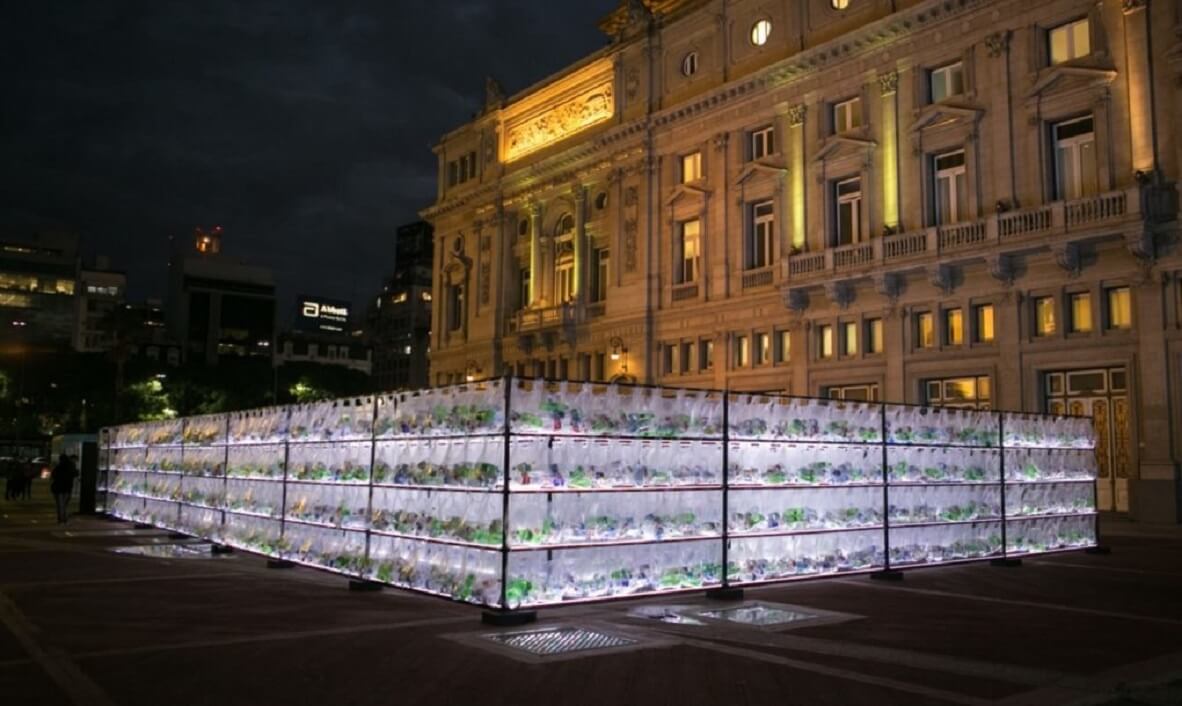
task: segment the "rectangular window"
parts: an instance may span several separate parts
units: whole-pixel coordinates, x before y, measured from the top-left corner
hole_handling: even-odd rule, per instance
[[[951,346],[956,346],[963,345],[964,339],[964,326],[963,311],[959,308],[946,309],[944,313],[945,323],[945,344]]]
[[[766,333],[755,333],[755,361],[756,365],[765,365],[771,361],[771,344],[769,335]]]
[[[929,349],[935,347],[935,326],[934,315],[930,312],[921,312],[916,315],[916,332],[917,348]]]
[[[593,360],[592,379],[598,381],[605,381],[606,359],[606,353],[601,351],[594,353]]]
[[[822,359],[829,359],[833,357],[834,353],[834,333],[832,325],[825,324],[818,327],[818,356]]]
[[[1132,314],[1130,289],[1126,287],[1116,287],[1106,290],[1108,324],[1108,328],[1113,330],[1128,329],[1132,328]]]
[[[565,380],[569,380],[569,360],[565,357],[561,357],[558,362],[558,368],[557,375],[558,379]]]
[[[1092,116],[1088,116],[1058,123],[1052,126],[1055,155],[1054,160],[1056,195],[1059,200],[1076,199],[1096,194],[1098,189],[1096,158]]]
[[[980,343],[990,343],[994,341],[994,308],[992,304],[982,304],[974,307],[975,323],[975,342]]]
[[[860,178],[855,177],[834,183],[834,195],[836,210],[835,231],[835,245],[840,246],[861,242],[861,216],[862,194],[860,186]]]
[[[699,364],[698,369],[701,371],[713,370],[714,341],[709,339],[701,341],[699,347]]]
[[[866,352],[869,354],[881,354],[884,350],[884,337],[883,320],[880,318],[867,319],[866,326]]]
[[[1070,331],[1074,333],[1087,333],[1093,330],[1091,301],[1089,292],[1082,292],[1069,295],[1070,315]]]
[[[519,270],[518,284],[519,300],[519,308],[525,309],[530,303],[530,268],[526,267]]]
[[[691,372],[691,365],[694,358],[694,342],[682,342],[680,346],[679,365],[679,369],[682,374],[686,374]]]
[[[963,149],[933,157],[934,195],[935,219],[936,225],[945,225],[959,222],[968,216],[965,156]]]
[[[681,161],[681,183],[688,183],[696,181],[702,177],[701,160],[701,152],[699,151],[682,156]]]
[[[848,100],[840,102],[834,104],[832,110],[834,133],[838,134],[858,128],[862,125],[860,98],[853,98]]]
[[[842,355],[848,357],[858,355],[858,324],[855,322],[845,322],[841,324],[842,332],[841,341],[842,351]]]
[[[678,269],[676,283],[689,283],[697,281],[700,252],[700,221],[696,219],[680,223],[678,228],[677,257]]]
[[[949,97],[960,95],[964,92],[964,81],[963,66],[961,62],[956,62],[931,70],[929,74],[929,83],[931,102],[938,103]]]
[[[556,302],[561,303],[565,303],[573,300],[574,288],[574,266],[573,259],[563,259],[558,262],[555,271],[555,286],[554,297]]]
[[[746,269],[755,269],[764,267],[771,264],[772,251],[775,226],[774,204],[771,200],[754,203],[750,207],[750,228],[746,251]]]
[[[448,330],[453,331],[458,330],[462,327],[464,315],[464,296],[463,285],[448,285],[448,303],[447,314]]]
[[[676,372],[675,345],[671,344],[664,344],[661,346],[662,352],[662,370],[664,374],[671,375]]]
[[[750,358],[749,343],[749,338],[745,335],[738,335],[735,339],[735,367],[746,367],[749,363]]]
[[[859,384],[839,386],[830,386],[822,390],[822,394],[831,399],[850,401],[877,401],[879,397],[879,386],[875,383],[870,383],[866,384]]]
[[[791,335],[789,330],[783,330],[778,332],[777,340],[776,363],[788,363],[791,359]]]
[[[609,282],[608,275],[610,260],[610,250],[606,248],[594,248],[591,253],[591,268],[592,278],[590,295],[592,303],[605,301]]]
[[[1055,334],[1057,329],[1056,322],[1054,297],[1048,296],[1034,298],[1034,304],[1035,326],[1035,335],[1041,337],[1051,336]]]
[[[752,160],[757,160],[775,153],[774,129],[773,126],[766,126],[750,132],[750,156]]]
[[[954,378],[932,379],[924,381],[926,403],[933,406],[986,410],[992,409],[990,376],[976,376]]]
[[[1049,52],[1051,64],[1059,64],[1091,54],[1090,41],[1090,30],[1087,18],[1083,18],[1051,29],[1048,33]]]

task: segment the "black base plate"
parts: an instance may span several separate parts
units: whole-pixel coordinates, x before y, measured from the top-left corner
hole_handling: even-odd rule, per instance
[[[901,571],[893,570],[883,570],[869,574],[872,580],[891,581],[903,581],[903,574]]]
[[[288,569],[293,568],[297,565],[290,561],[278,559],[268,559],[266,565],[268,569]]]
[[[1111,554],[1111,547],[1104,545],[1097,545],[1099,546],[1089,547],[1085,549],[1085,553],[1096,555],[1107,555]]]
[[[168,536],[169,539],[187,539],[191,536],[183,533],[175,532],[171,532]]]
[[[233,547],[222,545],[215,544],[211,546],[211,554],[217,555],[232,554],[234,551]]]
[[[742,588],[728,587],[720,587],[707,590],[705,594],[708,599],[726,601],[739,601],[743,600],[744,592]]]
[[[377,582],[361,580],[349,580],[348,585],[348,589],[351,591],[364,592],[375,592],[383,590],[383,585]]]
[[[1019,558],[993,558],[990,563],[993,567],[1014,568],[1022,566],[1022,560]]]
[[[520,626],[536,622],[537,618],[537,611],[503,611],[483,610],[481,620],[483,624],[500,627],[509,627]]]
[[[146,523],[137,523],[139,522],[133,524],[133,529],[141,530],[152,529],[156,529],[153,525]]]

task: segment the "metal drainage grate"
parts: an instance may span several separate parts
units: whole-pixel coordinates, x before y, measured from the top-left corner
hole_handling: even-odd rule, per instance
[[[768,606],[761,604],[751,604],[733,608],[698,612],[697,615],[712,619],[748,625],[761,626],[767,626],[780,625],[816,619],[820,616],[816,614]]]
[[[519,632],[486,634],[485,638],[502,645],[540,657],[569,654],[576,652],[633,646],[638,642],[633,639],[582,628],[570,627],[560,627]]]
[[[226,557],[212,554],[210,543],[192,543],[190,544],[157,544],[115,547],[108,550],[118,554],[170,559],[221,559]]]

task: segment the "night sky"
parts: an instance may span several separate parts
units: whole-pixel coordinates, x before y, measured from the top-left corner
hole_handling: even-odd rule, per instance
[[[595,24],[617,0],[246,0],[52,1],[9,5],[0,25],[0,227],[10,234],[55,229],[81,233],[86,254],[106,254],[129,275],[131,297],[164,296],[169,236],[188,238],[196,225],[225,227],[224,253],[275,270],[286,319],[289,300],[298,292],[364,302],[391,267],[394,230],[435,199],[436,162],[430,149],[442,134],[468,120],[483,103],[485,75],[497,77],[509,92],[518,91],[606,43]]]

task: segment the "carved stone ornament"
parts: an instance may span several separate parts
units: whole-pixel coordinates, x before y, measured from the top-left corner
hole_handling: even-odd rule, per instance
[[[951,293],[954,287],[952,266],[944,264],[938,264],[927,268],[927,277],[932,286],[941,291],[942,294],[947,295]]]
[[[1073,243],[1064,243],[1052,246],[1052,251],[1056,264],[1066,272],[1070,277],[1074,278],[1079,276],[1081,269],[1081,260],[1079,246]]]
[[[796,314],[801,314],[808,308],[809,300],[807,290],[800,288],[792,288],[784,291],[782,296],[785,307]]]
[[[902,277],[896,273],[878,273],[874,275],[875,291],[880,295],[885,297],[893,304],[897,301],[902,289]]]
[[[638,96],[640,84],[640,72],[638,68],[634,66],[627,70],[625,78],[625,86],[626,96],[629,101],[634,101]]]
[[[846,281],[828,281],[823,285],[828,299],[842,309],[847,309],[854,299],[854,289],[850,283]]]
[[[612,79],[608,77],[559,104],[507,126],[504,150],[504,161],[510,162],[575,134],[587,128],[611,118],[615,110],[615,104]]]
[[[987,51],[989,57],[996,58],[1002,56],[1008,49],[1010,37],[1010,33],[1007,29],[988,35],[985,39],[985,44]]]
[[[488,262],[482,262],[480,266],[480,304],[489,304],[490,298],[491,264]]]
[[[796,127],[802,125],[806,115],[807,109],[804,104],[797,104],[789,108],[787,114],[789,126]]]
[[[1015,278],[1014,267],[1011,255],[1001,254],[988,255],[985,260],[989,272],[992,277],[1008,287],[1012,286]]]
[[[898,88],[898,75],[897,71],[890,71],[890,72],[879,74],[877,78],[879,85],[881,96],[888,96],[896,93]]]
[[[1153,231],[1147,228],[1143,228],[1138,230],[1125,233],[1124,238],[1127,251],[1132,255],[1142,261],[1151,262],[1155,260],[1157,255],[1154,235]]]
[[[624,198],[624,205],[628,207],[635,207],[638,203],[638,190],[636,186],[630,186],[625,189]]]
[[[624,271],[630,273],[635,271],[637,266],[636,260],[638,223],[635,218],[628,218],[624,224]]]
[[[713,136],[712,141],[713,146],[716,151],[724,151],[726,148],[729,141],[729,133],[721,132]]]

